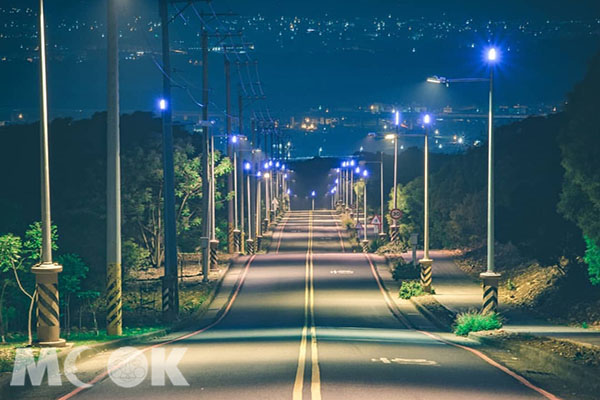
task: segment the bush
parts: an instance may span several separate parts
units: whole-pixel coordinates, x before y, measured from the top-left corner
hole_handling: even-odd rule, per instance
[[[500,316],[496,313],[491,313],[483,314],[478,311],[471,311],[459,314],[456,318],[454,328],[454,333],[463,336],[467,336],[469,332],[473,332],[498,329],[502,327],[502,321]]]
[[[584,260],[588,266],[588,270],[590,282],[594,285],[600,285],[600,246],[593,240],[585,235],[586,248]]]
[[[399,297],[403,299],[410,299],[411,297],[420,296],[424,295],[425,293],[421,284],[420,281],[414,280],[406,280],[408,281],[403,281],[399,291]]]
[[[376,252],[378,255],[391,254],[400,254],[406,252],[409,248],[406,242],[402,241],[396,242],[390,242],[379,247]]]
[[[399,259],[399,260],[395,266],[392,273],[394,280],[398,281],[403,280],[412,280],[419,279],[420,271],[419,266],[415,266],[411,263],[406,263],[403,259]]]

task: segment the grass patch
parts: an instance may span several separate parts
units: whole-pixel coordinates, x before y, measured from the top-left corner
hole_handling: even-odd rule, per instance
[[[474,332],[498,329],[502,327],[502,320],[498,313],[491,313],[483,314],[478,311],[470,311],[459,314],[456,318],[454,328],[454,333],[461,336],[467,336],[469,332]]]
[[[410,299],[411,297],[420,296],[424,295],[425,293],[421,284],[419,280],[407,280],[402,282],[399,292],[399,297],[403,299]]]

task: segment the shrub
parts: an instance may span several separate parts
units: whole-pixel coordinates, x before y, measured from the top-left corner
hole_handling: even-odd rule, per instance
[[[469,332],[473,332],[498,329],[502,327],[502,321],[500,316],[496,313],[488,313],[484,314],[478,311],[471,311],[459,314],[456,318],[454,328],[454,333],[463,336],[467,336]]]
[[[425,293],[421,284],[420,281],[414,280],[406,280],[408,281],[403,281],[399,291],[399,297],[403,299],[410,299],[411,297],[424,295]]]
[[[411,263],[406,263],[403,259],[399,259],[399,260],[395,266],[392,273],[394,280],[398,281],[403,280],[414,280],[419,278],[420,270],[419,265],[415,266]]]

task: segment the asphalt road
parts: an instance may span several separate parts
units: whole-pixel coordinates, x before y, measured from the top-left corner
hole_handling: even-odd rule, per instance
[[[78,399],[322,399],[544,399],[541,394],[472,352],[442,341],[434,334],[410,328],[395,315],[389,298],[385,297],[376,278],[375,270],[365,254],[348,252],[348,244],[343,242],[336,221],[330,211],[297,211],[289,214],[274,235],[271,253],[244,260],[246,267],[241,274],[243,284],[222,319],[209,329],[160,346],[168,354],[175,348],[187,348],[178,368],[190,386],[174,386],[167,381],[166,386],[152,386],[149,374],[141,384],[132,388],[122,388],[104,376],[92,387],[73,396]]]

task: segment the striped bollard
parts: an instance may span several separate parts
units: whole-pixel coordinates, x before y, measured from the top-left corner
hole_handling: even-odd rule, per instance
[[[263,221],[263,224],[262,231],[265,232],[268,230],[269,225],[269,221],[266,217]]]
[[[255,247],[255,254],[260,252],[261,250],[262,239],[262,235],[258,235],[256,238]]]
[[[389,229],[390,241],[393,242],[397,242],[398,240],[398,227],[394,225],[392,227],[391,225]]]
[[[498,288],[499,280],[501,275],[497,273],[489,272],[479,274],[483,281],[483,298],[482,313],[484,314],[497,312],[498,306]]]
[[[235,249],[234,228],[232,224],[228,224],[227,248],[229,254],[233,254],[236,250]]]
[[[234,252],[236,253],[240,253],[241,251],[241,231],[238,229],[234,229],[233,232]]]
[[[418,261],[421,265],[420,281],[423,288],[424,292],[431,293],[432,279],[432,269],[433,259],[422,259]]]
[[[363,240],[361,241],[362,249],[363,253],[368,253],[369,251],[369,240]]]
[[[107,334],[119,336],[122,334],[122,288],[121,265],[117,263],[111,263],[107,270],[107,314],[106,318],[107,326]]]
[[[215,271],[218,267],[218,251],[217,253],[219,241],[215,239],[216,240],[210,240],[209,244],[210,254],[209,252],[210,262],[210,269]]]
[[[58,291],[58,273],[62,271],[62,266],[54,263],[46,263],[34,266],[31,270],[35,274],[37,294],[37,310],[36,314],[37,318],[37,345],[44,347],[61,347],[65,346],[65,340],[60,338],[59,292]]]
[[[246,242],[246,246],[247,254],[250,255],[255,255],[254,242],[252,239],[247,239]]]

